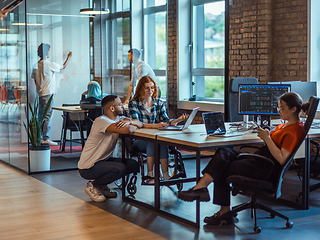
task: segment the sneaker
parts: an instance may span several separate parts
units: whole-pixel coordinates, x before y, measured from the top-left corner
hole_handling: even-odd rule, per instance
[[[98,186],[98,190],[107,198],[113,198],[117,197],[117,193],[116,192],[112,192],[108,186],[106,185],[107,186],[99,187]]]
[[[106,201],[106,199],[104,195],[95,187],[93,186],[92,181],[89,181],[87,184],[86,188],[84,189],[85,191],[93,201],[98,202],[102,202]]]
[[[194,190],[192,189],[194,188],[190,188],[190,189],[186,191],[182,191],[178,192],[178,198],[185,201],[191,202],[195,200],[199,200],[201,202],[206,202],[210,201],[210,196],[207,188],[205,187],[206,188],[202,188]]]
[[[216,212],[213,216],[207,217],[205,217],[204,222],[208,224],[209,225],[220,225],[222,221],[225,221],[227,225],[230,224],[234,224],[234,219],[231,215],[231,218],[230,216],[226,216],[227,214],[220,215],[219,211],[217,214]]]
[[[43,141],[40,143],[45,144],[49,144],[51,146],[58,146],[58,143],[54,142],[49,139],[45,140],[41,140]]]

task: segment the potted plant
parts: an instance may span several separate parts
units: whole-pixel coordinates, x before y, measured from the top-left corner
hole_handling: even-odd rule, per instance
[[[28,103],[29,107],[30,115],[28,122],[28,126],[24,123],[30,141],[29,148],[29,154],[30,170],[31,172],[40,171],[50,170],[50,155],[51,151],[49,145],[50,144],[42,144],[42,135],[43,129],[44,119],[50,107],[53,97],[53,93],[47,103],[44,110],[43,115],[39,117],[39,97],[37,96],[33,105],[33,107],[30,102]]]

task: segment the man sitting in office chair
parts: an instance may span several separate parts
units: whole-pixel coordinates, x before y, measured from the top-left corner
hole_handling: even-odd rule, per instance
[[[101,100],[101,105],[105,114],[95,119],[91,131],[83,150],[78,165],[80,175],[85,179],[94,181],[88,181],[85,191],[94,202],[102,202],[109,198],[116,197],[118,193],[110,191],[107,185],[120,178],[131,173],[135,173],[139,171],[139,164],[134,160],[126,158],[123,164],[121,158],[114,158],[110,156],[116,144],[119,134],[126,134],[134,132],[139,127],[143,125],[140,121],[121,116],[123,113],[123,106],[120,99],[114,95],[108,95]]]

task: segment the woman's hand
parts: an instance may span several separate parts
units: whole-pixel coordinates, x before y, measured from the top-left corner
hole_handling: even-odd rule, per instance
[[[188,119],[189,115],[190,114],[183,114],[176,120],[179,120],[179,122],[182,121],[186,121]]]
[[[263,129],[258,126],[257,128],[258,134],[257,133],[258,137],[259,137],[264,141],[266,141],[267,138],[270,138],[270,133],[268,129]]]
[[[173,125],[174,126],[180,122],[183,121],[187,120],[189,116],[188,114],[183,114],[178,118],[176,119],[171,121],[170,125]]]
[[[161,128],[165,126],[169,126],[169,124],[164,122],[160,122],[160,123],[155,124],[156,128],[157,129]]]

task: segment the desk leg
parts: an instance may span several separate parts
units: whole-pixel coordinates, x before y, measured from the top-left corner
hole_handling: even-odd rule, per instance
[[[67,119],[69,118],[69,114],[70,113],[66,112],[66,119],[64,119],[64,127],[62,145],[62,151],[65,151],[66,140],[67,128]]]
[[[84,148],[84,137],[83,126],[82,128],[83,121],[82,120],[78,121],[80,122],[79,126],[80,125],[79,127],[80,131],[80,135],[81,139],[82,149]]]
[[[305,138],[305,162],[303,171],[302,190],[302,209],[307,210],[309,209],[309,204],[310,178],[310,140],[307,136],[307,138]]]
[[[156,142],[154,145],[154,154],[155,160],[154,158],[155,168],[155,183],[154,196],[155,208],[156,210],[160,210],[160,189],[159,182],[160,172],[159,167],[160,161],[159,144]]]
[[[200,152],[199,148],[196,152],[196,182],[198,183],[200,179]],[[196,225],[199,229],[200,225],[200,201],[198,200],[196,200]]]

